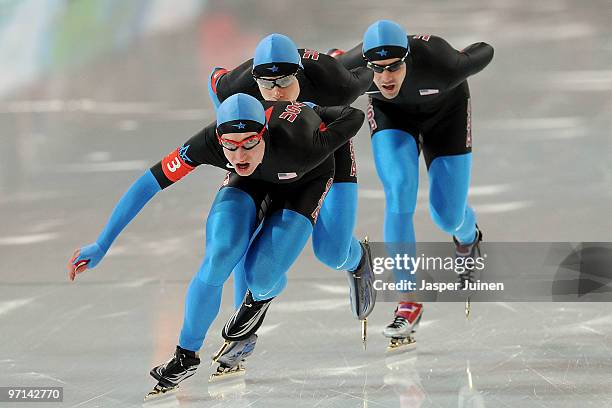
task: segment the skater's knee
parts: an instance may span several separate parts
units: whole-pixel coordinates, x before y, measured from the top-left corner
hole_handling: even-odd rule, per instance
[[[239,259],[243,256],[249,244],[250,238],[250,234],[248,229],[237,230],[231,226],[226,228],[218,227],[212,230],[208,227],[206,232],[207,236],[206,243],[206,255],[216,260],[221,261],[226,258],[228,262],[237,263]]]
[[[414,212],[416,205],[416,201],[418,185],[418,181],[415,176],[414,178],[404,174],[400,174],[383,181],[383,186],[386,198],[386,205],[391,211],[398,212]]]
[[[386,203],[386,208],[392,212],[399,213],[414,212],[416,208],[416,189],[403,188],[398,186],[397,188],[389,189],[385,189]]]
[[[439,209],[432,205],[430,208],[431,215],[434,222],[441,230],[449,234],[453,234],[463,224],[464,218],[464,209],[459,209],[445,208]]]
[[[212,263],[213,266],[208,266],[204,264],[201,266],[197,274],[197,278],[203,283],[207,285],[214,286],[222,286],[227,280],[232,271],[232,267],[228,266],[219,265],[220,263],[216,264],[220,266],[214,266],[214,263]]]
[[[351,235],[346,239],[334,239],[324,242],[322,240],[313,238],[313,251],[318,260],[327,266],[333,269],[340,269],[345,262],[349,254]],[[345,241],[347,242],[340,242]]]
[[[219,229],[211,230],[207,228],[206,252],[205,259],[205,263],[214,267],[224,269],[228,268],[233,269],[243,256],[248,247],[250,239],[250,235],[247,229],[238,230],[232,227],[227,227],[224,229]]]
[[[418,182],[417,175],[409,174],[407,172],[397,171],[380,178],[381,180],[386,194],[394,194],[400,197],[405,196],[409,196],[412,194],[416,194],[418,187]]]
[[[227,235],[217,234],[207,241],[206,254],[198,273],[198,277],[206,283],[213,285],[222,285],[227,279],[236,265],[238,264],[248,248],[249,241],[248,236],[243,236],[234,238],[231,233]]]
[[[226,265],[232,268],[237,264],[244,255],[248,247],[248,238],[232,240],[231,238],[223,237],[213,238],[214,242],[209,242],[206,248],[206,258],[215,265]]]
[[[345,262],[348,254],[348,246],[343,246],[340,248],[335,248],[331,245],[327,246],[323,245],[319,245],[317,246],[313,246],[315,255],[320,262],[333,269],[339,270]]]

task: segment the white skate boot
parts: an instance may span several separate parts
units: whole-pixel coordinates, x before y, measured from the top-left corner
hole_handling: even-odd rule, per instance
[[[400,302],[396,307],[394,320],[383,331],[384,336],[391,339],[386,351],[399,351],[415,344],[414,334],[422,316],[423,304],[415,302]]]

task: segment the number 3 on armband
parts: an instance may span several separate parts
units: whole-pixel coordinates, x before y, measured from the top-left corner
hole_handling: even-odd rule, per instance
[[[178,157],[175,157],[172,161],[167,163],[167,165],[166,165],[168,170],[173,173],[182,166]]]

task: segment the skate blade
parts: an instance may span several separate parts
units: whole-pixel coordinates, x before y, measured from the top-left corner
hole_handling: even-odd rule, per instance
[[[367,317],[362,320],[361,321],[361,338],[364,351],[368,350],[367,349]]]
[[[225,351],[229,346],[232,343],[228,340],[225,340],[223,344],[220,348],[212,357],[211,367],[212,366],[213,366]]]
[[[165,387],[158,384],[144,397],[144,401],[149,401],[157,399],[161,398],[160,397],[174,394],[179,387],[178,385],[177,385],[173,387]]]
[[[226,369],[218,367],[216,372],[212,373],[209,378],[209,382],[217,382],[242,376],[244,375],[246,370],[244,366],[238,365],[238,366],[230,369]]]
[[[388,353],[394,353],[412,349],[416,346],[416,340],[411,336],[405,338],[392,338],[390,341],[386,351]]]

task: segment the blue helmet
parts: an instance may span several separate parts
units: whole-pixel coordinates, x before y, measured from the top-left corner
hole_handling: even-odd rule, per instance
[[[256,48],[253,60],[253,73],[257,76],[281,76],[295,73],[299,68],[303,68],[301,61],[301,57],[295,44],[289,37],[278,33],[274,33],[269,35],[260,41]]]
[[[263,106],[260,101],[248,94],[238,93],[231,96],[221,103],[217,111],[217,129],[219,134],[230,133],[256,132],[260,132],[266,124],[266,118]]]
[[[388,20],[379,20],[368,27],[363,38],[363,46],[362,51],[365,58],[370,61],[383,60],[391,58],[402,58],[410,51],[407,34],[403,28],[395,22]]]

